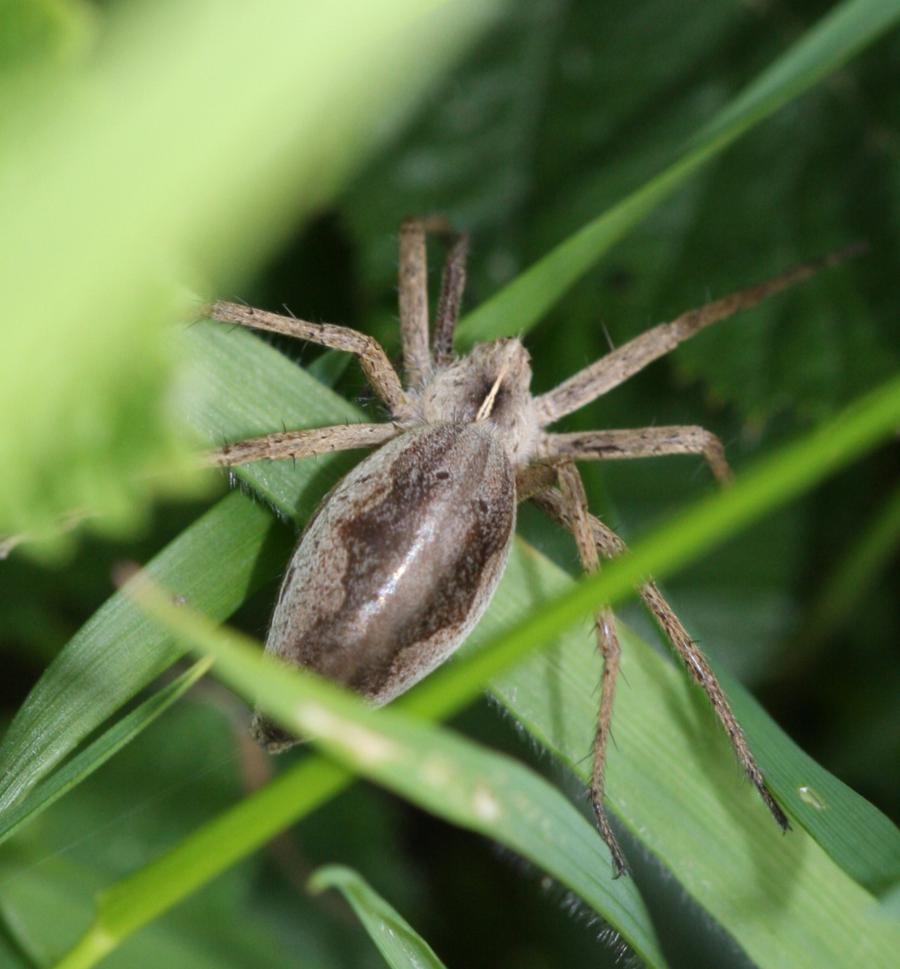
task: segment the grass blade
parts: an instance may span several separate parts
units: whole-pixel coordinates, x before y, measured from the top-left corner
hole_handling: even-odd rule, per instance
[[[200,614],[171,604],[170,599],[139,574],[126,588],[145,611],[190,648],[215,658],[214,673],[289,728],[311,739],[343,766],[367,776],[437,815],[501,842],[552,874],[610,922],[649,966],[665,965],[643,903],[632,879],[612,879],[609,851],[589,824],[550,783],[510,758],[489,751],[394,709],[374,711],[358,698],[310,674],[292,670],[262,654],[251,640],[216,625]],[[196,883],[197,877],[223,865],[222,852],[206,851],[212,823],[165,857],[102,893],[95,921],[81,941],[58,963],[58,969],[90,966],[122,940],[183,897]],[[259,844],[260,828],[250,820],[258,813],[252,798],[226,815],[232,819],[228,853]]]
[[[891,28],[900,17],[899,0],[846,0],[834,8],[712,120],[708,126],[684,148],[675,161],[660,174],[569,237],[465,318],[458,331],[460,346],[467,346],[475,341],[504,336],[519,336],[537,323],[558,300],[615,243],[698,170],[754,126],[805,91]]]
[[[105,603],[45,671],[5,733],[0,750],[0,819],[22,802],[25,796],[86,738],[181,655],[168,636],[160,633],[118,594]],[[278,532],[268,511],[237,492],[223,499],[154,559],[147,569],[161,581],[166,580],[190,602],[223,620],[265,579],[276,574],[287,548],[285,537]]]
[[[146,699],[143,703],[120,720],[53,774],[13,811],[4,815],[0,821],[0,845],[14,835],[25,825],[33,820],[69,791],[83,781],[157,719],[167,709],[187,692],[208,670],[211,664],[210,660],[201,660]]]
[[[330,865],[317,870],[309,881],[308,888],[315,895],[331,888],[338,889],[352,907],[387,963],[393,969],[444,969],[444,964],[428,944],[358,873],[347,867],[338,865]]]
[[[874,965],[894,946],[893,927],[872,913],[878,909],[873,897],[849,878],[801,828],[780,844],[770,818],[749,789],[737,783],[732,756],[683,676],[632,635],[624,635],[623,673],[630,688],[617,700],[616,746],[609,763],[610,801],[618,814],[761,966],[780,965],[786,952],[801,960],[812,949],[822,965],[851,966],[861,938]],[[560,638],[559,631],[594,609],[598,600],[621,598],[643,569],[672,562],[672,549],[692,543],[702,516],[735,526],[760,511],[743,491],[773,494],[765,479],[779,484],[782,500],[850,452],[850,441],[871,443],[876,428],[885,434],[895,423],[900,402],[899,379],[820,433],[812,445],[806,440],[664,530],[662,537],[566,591],[572,580],[520,543],[488,621],[479,628],[475,640],[505,627],[492,647],[430,679],[401,705],[443,716],[473,696],[487,675],[503,671],[544,640],[556,637],[556,648],[521,665],[496,687],[499,696],[532,732],[576,772],[585,772],[584,751],[589,750],[599,669],[586,630]],[[325,765],[306,762],[259,795],[210,824],[169,855],[119,886],[130,905],[132,881],[137,883],[143,901],[113,919],[117,933],[130,931],[273,834],[277,826],[306,812],[346,782]],[[113,945],[108,928],[86,936],[65,967],[94,964],[97,938]],[[263,670],[258,657],[231,657],[240,678],[255,665],[265,690],[278,692],[279,677]],[[534,595],[551,597],[549,603],[524,622],[519,619]],[[777,899],[776,911],[761,921],[756,905]],[[297,708],[284,697],[280,712],[291,717]],[[429,750],[440,751],[444,738],[431,736]],[[404,793],[416,797],[396,775],[390,780]],[[776,914],[781,928],[774,936],[769,927]],[[425,802],[439,812],[448,806]]]
[[[880,894],[900,881],[900,831],[888,817],[815,761],[792,741],[765,712],[750,693],[739,688],[728,674],[718,669],[717,674],[725,685],[736,716],[749,732],[759,762],[775,794],[789,812],[851,877],[870,892]]]

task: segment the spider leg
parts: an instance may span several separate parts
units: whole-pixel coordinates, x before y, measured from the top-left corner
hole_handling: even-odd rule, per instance
[[[443,272],[441,289],[432,344],[435,365],[441,366],[450,362],[453,357],[453,342],[456,327],[459,317],[466,280],[466,260],[468,255],[469,241],[468,234],[462,233],[455,236],[448,251]]]
[[[435,364],[442,365],[452,360],[453,339],[466,279],[466,262],[469,241],[467,234],[455,234],[446,219],[435,217],[427,219],[407,219],[401,226],[398,282],[401,331],[405,374],[410,389],[420,389],[427,381]],[[430,233],[441,235],[451,240],[444,268],[433,337],[429,348],[429,326],[426,237]]]
[[[317,324],[226,301],[217,301],[211,308],[210,315],[215,320],[294,337],[329,348],[350,352],[358,357],[363,370],[374,391],[387,406],[395,418],[405,417],[409,411],[409,402],[396,372],[382,347],[374,338],[346,327],[329,324]]]
[[[209,452],[205,457],[206,464],[224,467],[230,467],[260,460],[280,460],[310,457],[319,454],[379,446],[402,432],[391,423],[359,423],[311,429],[279,432],[226,445],[217,451]]]
[[[747,744],[746,738],[732,711],[724,692],[709,664],[653,581],[649,579],[639,586],[640,597],[663,631],[667,640],[692,678],[705,692],[741,766],[778,824],[785,831],[790,828],[789,820],[768,788],[764,776]],[[536,467],[520,476],[524,497],[529,497],[552,519],[570,530],[573,526],[573,512],[563,493],[548,486],[552,479],[552,469]],[[613,559],[627,552],[627,547],[619,536],[593,515],[587,514],[593,540],[601,556],[606,559]]]
[[[626,861],[612,829],[604,807],[604,786],[606,753],[610,734],[615,685],[619,669],[620,650],[614,617],[611,608],[603,607],[595,616],[596,640],[603,658],[600,705],[593,745],[593,762],[590,786],[591,803],[599,830],[611,853],[615,878],[628,871]],[[589,573],[597,571],[600,566],[597,546],[591,528],[586,496],[580,474],[573,463],[567,461],[555,468],[560,490],[556,493],[565,510],[566,526],[575,538],[582,567]]]
[[[540,449],[540,459],[552,462],[560,459],[573,461],[630,459],[682,454],[699,454],[705,458],[713,474],[720,483],[729,483],[732,477],[721,440],[711,432],[699,426],[668,426],[643,428],[631,430],[609,430],[564,434],[545,434]]]
[[[399,309],[404,373],[408,387],[414,390],[421,388],[432,371],[432,363],[429,345],[429,334],[426,235],[427,227],[424,221],[417,219],[407,219],[400,227],[398,283]]]
[[[822,269],[837,265],[862,251],[858,244],[846,249],[795,267],[769,280],[688,311],[672,321],[658,325],[629,341],[535,400],[538,416],[543,426],[551,425],[562,417],[579,409],[620,384],[703,329],[744,310],[752,308],[767,298],[808,279]]]

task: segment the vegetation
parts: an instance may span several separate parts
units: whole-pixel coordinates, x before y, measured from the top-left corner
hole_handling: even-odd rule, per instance
[[[0,339],[1,530],[29,537],[0,568],[9,722],[0,750],[0,965],[123,966],[441,965],[544,966],[614,963],[625,944],[647,965],[878,966],[896,952],[900,836],[886,815],[896,811],[896,627],[887,568],[900,531],[886,440],[900,417],[895,347],[896,93],[889,82],[900,2],[869,0],[754,8],[718,3],[589,4],[346,0],[313,10],[287,1],[104,6],[10,0],[3,5],[0,275],[8,310]],[[526,332],[540,390],[660,319],[862,237],[870,254],[703,336],[567,422],[570,429],[701,422],[725,438],[738,483],[719,495],[691,458],[589,469],[591,506],[628,538],[635,555],[577,584],[574,551],[554,527],[526,508],[514,557],[495,604],[460,658],[390,710],[374,712],[306,677],[275,675],[244,640],[209,623],[227,620],[260,639],[295,530],[356,456],[242,469],[239,491],[193,469],[191,450],[282,426],[315,426],[376,412],[346,359],[191,320],[214,293],[356,326],[397,350],[393,284],[397,225],[406,213],[441,211],[474,235],[464,341]],[[648,571],[667,579],[667,592],[716,667],[794,829],[783,839],[740,775],[706,708],[626,593]],[[634,878],[613,880],[605,846],[581,815],[599,669],[586,623],[597,600],[620,602],[625,646],[608,796],[635,867]],[[287,719],[306,704],[320,719],[303,723],[322,752],[295,751],[272,764],[243,740],[244,705],[206,676],[211,657],[215,676]],[[148,564],[146,573],[183,603],[112,592],[111,568],[124,559]],[[506,846],[537,868],[513,865],[468,829]],[[70,533],[59,524],[72,511],[90,516]],[[464,710],[488,686],[495,701]],[[326,887],[343,891],[361,925]],[[457,715],[453,729],[422,723]],[[210,655],[186,667],[186,649]]]

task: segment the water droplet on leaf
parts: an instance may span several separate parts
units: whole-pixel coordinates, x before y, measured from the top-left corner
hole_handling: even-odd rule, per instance
[[[817,810],[824,810],[827,806],[825,802],[815,789],[807,785],[803,785],[798,788],[798,792],[801,799],[805,804]]]

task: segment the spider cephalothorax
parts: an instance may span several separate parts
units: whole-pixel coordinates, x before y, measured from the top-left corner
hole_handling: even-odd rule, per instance
[[[469,354],[434,370],[420,391],[411,397],[416,422],[425,424],[448,423],[483,423],[504,447],[515,466],[526,467],[536,451],[541,433],[530,389],[531,371],[529,355],[519,340],[510,338],[476,345]]]
[[[444,223],[410,220],[401,227],[399,289],[405,386],[379,344],[370,337],[344,327],[311,323],[230,303],[214,304],[214,319],[287,334],[357,355],[373,389],[390,411],[390,422],[284,432],[227,446],[212,457],[224,466],[262,459],[299,458],[336,450],[377,448],[331,491],[306,529],[284,577],[267,641],[266,651],[351,688],[374,703],[389,702],[439,665],[463,642],[488,605],[506,565],[518,502],[531,500],[574,535],[583,567],[590,572],[625,549],[621,539],[590,513],[576,462],[684,454],[702,454],[720,482],[730,477],[720,440],[701,427],[678,426],[557,434],[546,428],[613,388],[702,329],[842,259],[840,253],[682,315],[631,340],[543,395],[532,397],[529,354],[517,338],[481,344],[459,358],[453,353],[453,337],[465,282],[466,237],[455,237],[447,260],[434,328],[429,327],[425,243],[427,229],[447,232]],[[707,695],[743,767],[782,829],[789,821],[772,796],[711,668],[653,582],[648,579],[638,590],[690,674]],[[603,807],[604,761],[611,726],[613,694],[619,663],[619,646],[613,614],[603,607],[596,616],[597,641],[604,659],[591,788],[595,816],[619,874],[626,866]],[[267,719],[256,716],[253,734],[271,751],[283,749],[296,741]]]

